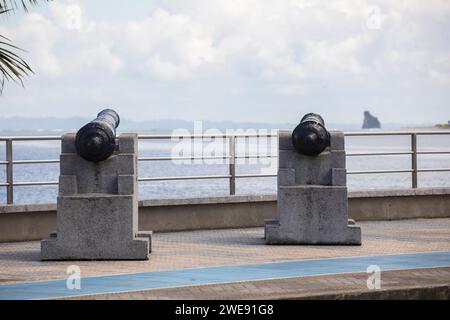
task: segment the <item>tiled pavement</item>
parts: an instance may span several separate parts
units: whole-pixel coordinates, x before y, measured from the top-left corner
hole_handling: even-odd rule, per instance
[[[247,300],[260,299],[313,299],[374,298],[382,299],[391,298],[401,299],[426,298],[436,299],[447,298],[450,290],[450,268],[435,268],[429,269],[390,271],[381,272],[381,289],[369,290],[367,286],[368,275],[364,273],[343,274],[294,278],[207,285],[130,292],[94,295],[70,298],[74,300],[107,300],[111,299],[116,300],[236,300],[243,299]],[[429,292],[425,295],[414,290],[416,288],[435,288],[437,287],[446,287],[446,295],[441,297],[442,291]]]
[[[66,267],[75,264],[81,268],[83,278],[102,275],[134,273],[227,265],[237,265],[278,261],[357,256],[394,254],[439,251],[450,251],[450,219],[432,219],[428,220],[415,220],[372,222],[362,222],[363,246],[267,246],[263,243],[263,228],[219,230],[154,234],[153,252],[149,261],[57,262],[39,262],[39,242],[0,244],[0,284],[58,279],[66,279]],[[218,285],[204,286],[194,294],[196,287],[191,287],[172,289],[159,289],[138,293],[116,294],[107,297],[122,298],[134,297],[149,298],[195,298],[214,297],[219,298],[260,297],[260,293],[276,293],[280,288],[284,288],[282,293],[286,298],[293,289],[297,294],[306,287],[310,293],[324,294],[327,286],[344,287],[353,285],[358,286],[365,285],[366,274],[338,275],[324,276],[319,279],[312,277]],[[442,284],[442,276],[448,280],[448,269],[431,270],[432,280]],[[391,282],[400,284],[409,282],[393,278]],[[418,274],[424,276],[424,281],[430,277],[418,269]],[[411,280],[411,271],[406,271],[405,279]],[[391,272],[386,272],[388,284]],[[392,274],[402,274],[399,270]]]
[[[31,242],[0,244],[0,284],[57,279],[65,279],[67,267],[74,264],[78,265],[81,269],[83,277],[117,274],[145,272],[202,267],[308,259],[408,253],[436,251],[450,251],[450,219],[435,219],[423,220],[415,220],[368,222],[362,222],[363,246],[268,246],[264,244],[262,228],[216,230],[154,234],[153,251],[149,261],[109,261],[91,262],[87,261],[73,262],[43,262],[39,261],[40,242]]]

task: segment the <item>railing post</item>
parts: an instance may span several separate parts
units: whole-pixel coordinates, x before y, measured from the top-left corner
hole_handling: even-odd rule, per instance
[[[417,187],[418,189],[418,167],[417,148],[417,134],[412,132],[411,137],[411,142],[412,162],[412,188],[416,189]]]
[[[229,185],[230,195],[235,195],[236,193],[236,145],[235,147],[236,141],[236,137],[234,136],[230,136],[229,139],[229,172],[230,176]]]
[[[7,141],[6,139],[6,159],[7,163],[6,168],[6,173],[7,191],[6,189],[7,197],[7,204],[13,204],[14,200],[14,192],[13,171],[13,141],[12,139],[8,139]]]

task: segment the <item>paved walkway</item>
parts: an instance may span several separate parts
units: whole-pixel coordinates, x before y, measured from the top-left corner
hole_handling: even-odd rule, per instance
[[[68,266],[76,264],[81,268],[82,278],[89,277],[143,273],[149,273],[161,271],[203,268],[207,267],[255,264],[265,264],[269,262],[294,261],[314,259],[390,255],[429,252],[450,252],[450,219],[434,219],[430,220],[412,220],[385,222],[361,222],[363,234],[363,245],[354,247],[338,246],[267,246],[263,243],[263,228],[220,230],[155,234],[153,252],[149,261],[81,262],[39,262],[39,242],[0,244],[0,293],[5,294],[6,286],[16,283],[27,283],[31,281],[44,281],[67,278],[66,271]],[[333,273],[351,272],[336,269]],[[294,274],[289,277],[305,276]],[[422,256],[422,261],[428,261]],[[143,288],[133,288],[138,291]],[[424,264],[421,268],[428,267]],[[243,279],[249,281],[255,279]]]
[[[367,288],[368,273],[358,273],[327,275],[255,281],[182,287],[107,294],[90,295],[62,299],[91,300],[234,300],[243,299],[247,300],[306,299],[432,299],[447,299],[450,295],[450,268],[434,268],[430,269],[385,271],[381,275],[381,288],[373,290]]]
[[[417,269],[443,267],[450,267],[450,252],[429,252],[423,253],[361,257],[352,257],[325,259],[312,259],[282,262],[274,262],[258,264],[240,265],[232,265],[228,266],[174,270],[84,278],[83,277],[80,290],[68,290],[66,280],[43,281],[5,285],[0,285],[0,299],[38,299],[61,298],[74,296],[121,292],[140,291],[144,290],[214,284],[223,284],[237,282],[259,281],[277,279],[301,277],[331,275],[347,273],[364,273],[371,266],[376,266],[382,271]]]

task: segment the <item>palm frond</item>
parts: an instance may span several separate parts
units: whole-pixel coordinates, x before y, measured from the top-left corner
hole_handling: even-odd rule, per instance
[[[16,53],[13,51],[23,51],[23,50],[12,44],[10,40],[0,35],[0,95],[2,92],[5,80],[10,81],[18,82],[23,86],[23,77],[27,76],[33,72],[30,66]]]
[[[24,11],[28,11],[29,6],[36,5],[40,2],[47,2],[51,0],[40,0],[42,1],[36,0],[19,0],[21,1],[13,0],[0,0],[0,13],[4,13],[9,11],[18,9],[20,6]]]
[[[23,78],[34,72],[33,71],[26,61],[21,58],[16,52],[24,50],[12,44],[12,42],[4,36],[0,35],[0,95],[2,94],[5,82],[6,81],[10,81],[19,82],[23,87]],[[36,5],[40,2],[47,2],[52,0],[0,0],[0,14],[10,13],[21,7],[24,11],[28,11],[29,6]]]

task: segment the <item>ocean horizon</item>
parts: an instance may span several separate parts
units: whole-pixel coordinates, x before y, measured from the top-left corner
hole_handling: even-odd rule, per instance
[[[229,194],[229,179],[224,179],[188,180],[145,182],[139,184],[139,199],[161,199],[215,196],[225,196]],[[178,161],[155,161],[139,163],[139,177],[171,177],[175,176],[228,175],[229,165],[224,159],[222,162],[195,161],[191,163],[185,163]],[[346,153],[381,152],[410,152],[410,136],[365,136],[363,137],[346,137]],[[348,175],[348,191],[388,189],[406,189],[411,187],[411,173],[397,173],[393,174],[378,174]],[[402,170],[411,168],[411,155],[399,155],[397,156],[379,156],[347,157],[347,171],[384,170]],[[60,141],[14,141],[14,160],[38,160],[59,159],[60,149]],[[45,181],[58,181],[59,164],[15,164],[14,169],[14,182]],[[14,188],[14,204],[47,203],[56,203],[57,186],[19,186]],[[276,194],[276,176],[265,178],[239,178],[236,183],[236,195]],[[257,142],[246,142],[244,138],[238,138],[236,144],[237,156],[269,153],[273,155],[277,155],[277,142],[275,138]],[[250,159],[238,161],[236,169],[238,174],[276,174],[278,161],[274,158],[255,161]],[[139,141],[139,157],[170,157],[177,142],[168,140]],[[418,151],[450,151],[450,140],[448,135],[418,136]],[[450,172],[428,172],[419,174],[419,187],[450,187]],[[439,168],[450,168],[450,157],[446,155],[419,155],[418,164],[420,169]],[[0,202],[6,203],[6,187],[1,187],[0,192]],[[0,181],[6,181],[6,165],[0,171]],[[0,145],[0,159],[5,159],[5,149],[3,141]],[[227,150],[225,143],[223,151]],[[39,134],[34,131],[29,133]]]

